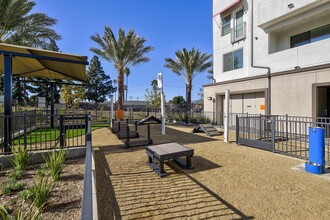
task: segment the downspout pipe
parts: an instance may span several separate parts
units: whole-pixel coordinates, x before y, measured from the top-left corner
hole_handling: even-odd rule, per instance
[[[253,0],[251,0],[251,67],[254,68],[263,69],[267,69],[268,86],[267,99],[267,109],[266,113],[267,115],[271,115],[271,68],[266,66],[260,66],[254,65],[254,30],[254,20],[253,11],[254,13],[253,6]]]

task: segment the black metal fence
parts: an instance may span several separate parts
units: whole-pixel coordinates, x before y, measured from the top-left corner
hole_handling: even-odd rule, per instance
[[[236,142],[239,144],[250,146],[267,150],[297,158],[308,160],[309,156],[309,135],[308,133],[309,127],[323,127],[325,132],[325,159],[327,164],[330,164],[330,118],[314,117],[305,117],[282,115],[274,115],[270,116],[264,115],[251,115],[247,116],[236,116]]]
[[[40,110],[36,111],[16,112],[11,116],[0,116],[0,154],[8,153],[23,145],[27,150],[31,151],[51,149],[58,147],[62,147],[85,146],[85,137],[87,125],[86,126],[88,114],[58,114],[51,115],[48,110]]]

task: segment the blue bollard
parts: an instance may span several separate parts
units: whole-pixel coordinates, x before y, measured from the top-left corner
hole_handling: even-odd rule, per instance
[[[318,127],[309,127],[309,162],[305,162],[305,170],[308,172],[316,174],[321,174],[325,172],[325,151],[324,132],[324,128]]]

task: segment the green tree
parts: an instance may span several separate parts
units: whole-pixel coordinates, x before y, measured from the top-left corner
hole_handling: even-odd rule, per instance
[[[25,84],[21,81],[23,79],[21,78],[15,78],[17,79],[13,82],[12,99],[14,100],[18,103],[17,104],[21,105],[27,101],[28,101],[29,97],[28,98],[28,93],[27,91],[31,89],[29,85]]]
[[[62,99],[63,99],[69,108],[77,108],[79,104],[79,102],[83,100],[84,96],[84,91],[82,87],[83,86],[69,85],[63,85],[60,91]],[[72,83],[72,81],[68,79],[68,83]]]
[[[110,27],[106,26],[105,29],[104,36],[102,37],[98,34],[91,36],[91,39],[98,44],[99,48],[94,47],[89,49],[97,55],[113,64],[117,70],[118,78],[118,109],[122,109],[124,90],[124,76],[126,72],[127,74],[127,69],[138,64],[147,63],[150,59],[144,55],[154,49],[150,46],[145,46],[146,39],[138,36],[132,28],[126,35],[123,29],[119,29],[117,40],[114,34]]]
[[[186,83],[186,92],[187,110],[190,111],[191,102],[192,82],[195,76],[202,72],[206,71],[208,69],[212,66],[212,62],[211,57],[213,56],[206,53],[201,53],[198,49],[192,48],[191,52],[185,48],[181,51],[179,50],[175,52],[176,58],[175,60],[168,58],[165,59],[166,64],[163,66],[170,69],[171,71],[179,76],[184,76]]]
[[[214,78],[213,69],[210,69],[207,71],[208,75],[207,73],[207,78],[212,80],[212,81],[216,80]]]
[[[56,19],[49,17],[44,13],[31,13],[31,12],[36,4],[34,1],[28,0],[0,0],[0,43],[5,43],[25,46],[36,47],[43,47],[49,44],[51,39],[60,40],[61,38],[51,27],[57,23]]]
[[[161,102],[161,97],[158,91],[157,84],[157,80],[152,80],[151,83],[151,87],[153,87],[149,90],[150,89],[146,89],[146,91],[145,98],[147,102],[147,106],[152,108],[152,109],[155,113],[155,110],[160,108]]]
[[[60,40],[61,36],[56,33],[51,27],[57,23],[56,19],[49,17],[44,13],[31,13],[35,5],[35,2],[30,0],[0,0],[0,43],[5,43],[33,47],[44,47],[50,44],[52,40]],[[27,98],[27,91],[20,91],[23,87],[23,83],[18,81],[23,79],[17,77],[13,84],[13,99],[21,101]],[[2,94],[3,92],[4,82],[3,75],[0,78],[0,87]],[[27,83],[24,86],[27,90],[29,86]]]
[[[124,85],[124,90],[126,90],[126,94],[125,99],[127,102],[128,92],[128,78],[130,74],[130,69],[128,68],[125,69],[126,81],[126,85]]]
[[[176,106],[181,108],[185,107],[186,103],[185,98],[184,100],[183,96],[175,96],[174,98],[173,96],[172,103],[172,104],[176,105]]]
[[[203,88],[200,88],[199,91],[198,96],[200,97],[199,104],[201,105],[205,104],[203,103],[204,101],[204,92]]]
[[[87,86],[85,92],[85,98],[90,101],[94,101],[96,103],[102,102],[106,100],[106,97],[111,95],[115,90],[115,89],[112,85],[112,81],[110,78],[110,76],[106,75],[97,56],[93,56],[87,71],[86,73],[87,75]]]

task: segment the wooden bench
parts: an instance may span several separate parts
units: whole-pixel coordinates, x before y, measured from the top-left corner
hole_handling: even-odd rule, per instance
[[[147,165],[155,172],[161,177],[166,176],[167,174],[164,169],[164,161],[169,160],[173,160],[179,164],[180,165],[187,169],[192,169],[191,158],[194,154],[194,150],[183,146],[179,144],[174,142],[175,143],[170,143],[157,145],[149,146],[146,147],[146,151],[148,156],[148,160]],[[185,161],[179,158],[186,157]]]

